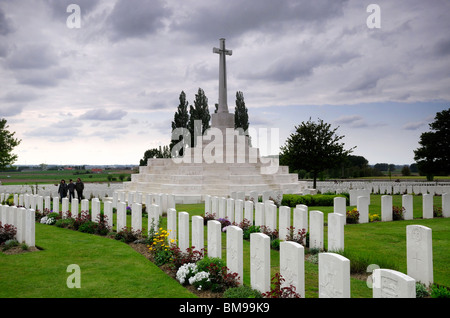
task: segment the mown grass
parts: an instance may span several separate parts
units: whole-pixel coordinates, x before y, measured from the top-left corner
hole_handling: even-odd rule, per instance
[[[194,296],[144,257],[125,244],[111,239],[41,224],[36,224],[36,245],[45,249],[37,252],[14,255],[5,255],[0,252],[0,297],[65,297],[69,298],[126,297],[174,298]],[[378,222],[366,224],[350,224],[345,226],[345,248],[344,255],[350,259],[354,271],[364,272],[369,264],[376,264],[382,268],[396,269],[406,274],[406,226],[410,224],[419,224],[430,227],[433,231],[434,282],[441,285],[450,286],[449,264],[450,218],[421,219],[421,196],[415,196],[414,201],[414,220],[406,221]],[[318,298],[318,265],[305,260],[305,290],[307,298]],[[351,277],[351,298],[372,298],[372,290],[368,288],[364,277],[360,279]],[[66,285],[66,279],[70,274],[66,270],[69,264],[78,264],[81,269],[81,289],[69,289]],[[244,240],[244,284],[250,285],[250,243]],[[192,215],[204,215],[204,204],[177,205],[177,212],[185,211]],[[271,249],[271,274],[279,272],[279,252]],[[381,196],[374,195],[371,199],[370,213],[379,213],[381,204]],[[332,207],[309,207],[310,210],[324,211],[326,223],[328,213],[332,213]],[[222,233],[222,255],[226,260],[226,234]],[[327,226],[324,226],[324,246],[327,247]],[[394,205],[401,201],[401,196],[394,196]],[[145,233],[147,226],[147,218],[142,221]],[[435,197],[435,204],[440,206],[440,197]],[[166,218],[163,218],[162,227],[166,228]],[[205,226],[205,246],[207,249],[207,239]],[[132,224],[128,215],[128,226]]]

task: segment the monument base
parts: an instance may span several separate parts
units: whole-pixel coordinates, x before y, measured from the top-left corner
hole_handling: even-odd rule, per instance
[[[211,127],[214,127],[223,130],[227,128],[235,128],[234,113],[215,113],[211,114]]]

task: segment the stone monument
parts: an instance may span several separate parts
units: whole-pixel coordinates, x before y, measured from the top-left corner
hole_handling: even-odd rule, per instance
[[[168,159],[149,159],[146,166],[140,166],[139,173],[131,175],[131,182],[124,182],[123,191],[127,192],[158,193],[174,194],[176,203],[201,203],[207,195],[223,197],[231,196],[231,193],[242,191],[248,196],[251,192],[261,194],[266,191],[281,191],[285,193],[301,193],[306,187],[306,182],[299,182],[297,174],[290,174],[287,166],[279,166],[278,158],[260,157],[259,149],[249,145],[249,137],[241,130],[235,129],[234,114],[229,112],[227,102],[227,80],[226,55],[231,56],[232,51],[225,48],[225,39],[221,38],[219,48],[213,48],[213,53],[219,54],[219,93],[218,108],[216,113],[211,114],[211,128],[207,130],[203,136],[196,136],[196,146],[184,149],[182,157],[176,157]],[[177,140],[179,136],[172,135],[172,139]]]

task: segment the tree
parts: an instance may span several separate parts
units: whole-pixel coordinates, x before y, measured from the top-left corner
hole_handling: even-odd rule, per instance
[[[170,158],[171,154],[168,146],[164,146],[164,147],[159,146],[159,148],[155,148],[147,150],[144,154],[144,158],[140,160],[140,166],[144,166],[148,164],[147,163],[148,159],[157,158]]]
[[[243,94],[242,92],[238,91],[236,94],[235,118],[235,129],[237,128],[241,128],[246,132],[249,126],[248,115],[248,110],[246,107]]]
[[[435,175],[450,175],[450,169],[450,107],[448,110],[444,110],[436,114],[434,122],[429,124],[431,131],[422,133],[419,142],[420,147],[414,151],[414,158],[417,164],[419,172],[426,175],[428,180],[432,181]]]
[[[175,111],[174,117],[174,121],[172,121],[172,132],[177,128],[188,128],[189,118],[188,108],[189,104],[187,100],[186,102],[186,95],[184,91],[183,90],[180,94],[179,99],[180,102],[176,113]],[[183,140],[183,136],[179,136],[179,140],[171,140],[171,142],[169,146],[171,152],[174,145]],[[182,156],[183,154],[181,148],[179,155]]]
[[[191,145],[193,148],[196,144],[195,135],[199,136],[203,135],[206,130],[210,127],[210,115],[208,105],[208,100],[203,90],[204,89],[199,88],[197,94],[195,95],[194,106],[190,106],[189,114],[190,116],[188,124],[188,129],[191,135]],[[199,130],[195,131],[196,127],[195,126],[195,120],[201,120],[202,124],[201,131]]]
[[[348,150],[344,150],[344,143],[339,143],[340,140],[346,136],[336,136],[337,128],[331,129],[331,125],[323,122],[320,118],[317,123],[312,122],[310,118],[307,122],[303,122],[298,126],[295,127],[295,132],[288,137],[285,145],[281,147],[280,163],[284,165],[289,165],[291,169],[298,170],[303,169],[311,173],[313,177],[313,188],[316,188],[316,182],[318,174],[328,168],[333,168],[339,166],[352,151],[355,147]]]
[[[11,165],[17,160],[18,156],[12,153],[12,149],[20,144],[21,140],[14,138],[15,132],[11,132],[7,129],[10,127],[6,124],[7,120],[3,118],[0,121],[0,169],[5,169],[6,167]]]

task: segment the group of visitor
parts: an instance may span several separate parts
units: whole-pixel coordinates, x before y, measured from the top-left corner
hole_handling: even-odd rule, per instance
[[[71,202],[72,197],[75,198],[75,190],[77,193],[77,197],[80,202],[83,198],[84,183],[82,182],[80,178],[78,178],[75,184],[72,179],[69,180],[69,184],[66,184],[64,179],[61,180],[58,190],[58,193],[61,199],[67,197],[67,194],[69,194],[69,202]]]

